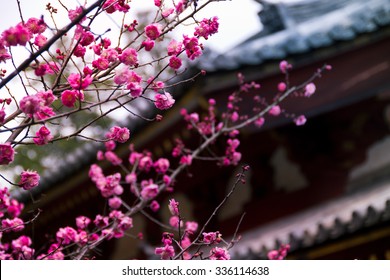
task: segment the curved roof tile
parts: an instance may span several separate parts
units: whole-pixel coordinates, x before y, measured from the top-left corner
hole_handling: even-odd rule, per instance
[[[210,57],[201,58],[197,66],[208,71],[213,72],[220,70],[233,70],[245,65],[249,65],[260,64],[268,60],[279,60],[284,59],[291,55],[302,54],[317,48],[328,47],[340,41],[348,42],[353,40],[361,34],[373,33],[380,30],[380,28],[390,25],[390,2],[387,0],[368,0],[364,1],[360,0],[324,1],[302,1],[295,4],[270,4],[266,1],[256,0],[267,5],[276,5],[277,7],[273,9],[264,9],[265,11],[272,10],[273,14],[279,10],[279,16],[286,17],[278,20],[284,23],[286,28],[272,33],[266,27],[256,35],[227,52],[222,56],[214,56],[210,61]],[[265,16],[259,15],[263,18],[268,18]]]

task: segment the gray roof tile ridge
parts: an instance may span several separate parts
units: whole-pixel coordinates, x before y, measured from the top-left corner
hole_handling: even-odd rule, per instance
[[[331,233],[333,228],[335,228],[337,223],[345,225],[346,230],[355,223],[356,216],[363,217],[370,216],[370,212],[380,213],[385,211],[389,205],[390,197],[390,182],[386,182],[364,190],[344,195],[344,196],[278,220],[252,230],[242,234],[242,239],[231,250],[231,254],[244,255],[250,251],[256,253],[260,253],[265,248],[269,250],[274,249],[277,242],[282,243],[289,243],[292,235],[296,239],[303,240],[309,236],[315,239],[316,235],[320,233],[321,227]],[[372,219],[367,219],[368,223],[372,223]]]
[[[290,55],[304,53],[313,49],[330,46],[337,41],[348,41],[354,39],[358,34],[376,31],[381,26],[390,25],[390,2],[387,0],[355,0],[347,5],[317,17],[292,25],[288,28],[241,44],[222,54],[216,55],[210,55],[205,59],[199,61],[198,67],[209,71],[226,70],[232,70],[244,65],[254,65],[259,64],[266,60],[278,59],[282,59]]]

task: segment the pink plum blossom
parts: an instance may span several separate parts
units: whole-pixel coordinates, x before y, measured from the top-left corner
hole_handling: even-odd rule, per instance
[[[69,75],[68,80],[69,84],[73,89],[77,90],[81,90],[86,88],[92,83],[93,79],[91,76],[81,77],[82,76],[78,73],[73,73]]]
[[[183,43],[181,42],[175,41],[177,40],[172,39],[169,44],[167,48],[167,51],[169,56],[175,55],[179,55],[183,48]]]
[[[149,206],[150,208],[153,212],[157,212],[160,208],[160,204],[155,200],[153,200],[150,204]]]
[[[130,66],[134,66],[138,64],[138,55],[136,50],[132,48],[128,48],[126,49],[125,49],[119,57],[118,57],[120,61],[121,62],[126,65]]]
[[[141,197],[146,200],[152,199],[156,197],[158,193],[158,185],[152,183],[144,187],[141,191]]]
[[[305,124],[306,122],[307,121],[305,116],[303,115],[301,115],[297,117],[294,120],[294,121],[297,126],[301,126]]]
[[[185,8],[185,2],[187,2],[187,0],[179,0],[175,6],[175,10],[177,14],[179,14],[183,12]]]
[[[284,92],[287,88],[287,87],[286,83],[282,82],[281,81],[278,85],[278,89],[280,92]]]
[[[214,247],[216,248],[211,249],[210,254],[210,259],[213,260],[230,260],[230,255],[226,249],[224,248],[218,247]]]
[[[273,250],[269,251],[267,255],[270,260],[282,260],[286,257],[288,252],[290,249],[290,245],[288,244],[282,244],[278,250]]]
[[[34,143],[37,145],[44,145],[50,142],[53,138],[53,137],[50,131],[46,126],[42,126],[36,133],[36,135],[33,139]]]
[[[80,216],[76,218],[76,224],[79,229],[86,229],[91,222],[91,219],[85,216]]]
[[[193,221],[188,221],[185,223],[186,227],[186,232],[190,234],[194,234],[197,231],[198,227],[198,223]]]
[[[166,18],[170,16],[175,11],[174,8],[166,8],[168,9],[164,9],[161,14],[162,16],[162,17]]]
[[[119,85],[125,84],[129,81],[130,77],[130,73],[131,73],[130,69],[126,67],[122,68],[120,68],[115,71],[114,82]]]
[[[235,111],[231,114],[230,120],[231,119],[232,122],[236,122],[239,118],[239,114]]]
[[[281,111],[281,109],[279,105],[276,105],[274,106],[270,109],[268,113],[273,116],[277,116],[280,115]]]
[[[180,58],[176,56],[171,56],[169,60],[169,65],[172,69],[177,70],[182,66],[182,62]]]
[[[93,67],[99,70],[104,70],[108,69],[109,65],[109,61],[106,58],[100,57],[99,58],[93,61],[92,64]]]
[[[139,165],[139,169],[146,172],[149,172],[152,167],[153,167],[153,163],[152,158],[148,155],[146,155],[141,157],[138,163]]]
[[[132,172],[131,173],[126,175],[125,180],[127,183],[132,184],[136,182],[137,181],[137,177],[136,173]]]
[[[218,17],[214,17],[210,19],[203,19],[195,29],[194,35],[199,37],[203,37],[207,40],[209,36],[210,36],[218,32],[219,23],[218,22]]]
[[[203,242],[206,244],[216,244],[220,243],[221,239],[221,236],[219,232],[217,231],[215,232],[204,232],[202,233],[203,237]]]
[[[179,215],[179,202],[178,202],[174,199],[173,199],[169,200],[169,202],[168,207],[171,214],[177,216]]]
[[[190,155],[183,155],[180,159],[180,164],[187,165],[191,165],[192,163],[192,156]]]
[[[8,51],[0,41],[0,62],[4,62],[9,59],[11,58],[11,56],[8,52]],[[1,41],[1,36],[0,39]]]
[[[43,47],[46,43],[47,41],[47,37],[43,36],[45,35],[40,34],[36,36],[34,40],[34,44],[39,47]]]
[[[106,142],[105,143],[105,147],[107,151],[113,151],[116,147],[116,142],[114,140],[110,140]]]
[[[20,45],[25,46],[28,41],[32,38],[32,32],[26,27],[21,23],[14,27],[11,27],[3,32],[1,38],[1,39],[5,44],[7,46],[15,46]]]
[[[1,223],[2,225],[2,230],[5,232],[9,232],[13,231],[15,232],[22,231],[24,228],[24,221],[19,218],[16,217],[12,219],[3,219]]]
[[[169,245],[165,245],[164,247],[159,247],[155,249],[155,253],[156,255],[160,255],[162,260],[167,260],[173,257],[174,257],[175,253],[173,246]]]
[[[83,8],[82,6],[78,6],[78,7],[74,9],[70,9],[68,12],[68,18],[72,21],[76,19],[79,15],[83,13]],[[81,23],[86,20],[86,17],[85,17],[80,21],[78,22]]]
[[[262,127],[264,125],[265,121],[266,120],[262,117],[259,118],[254,121],[255,126],[260,127]]]
[[[77,243],[79,241],[79,237],[77,231],[71,227],[68,226],[64,228],[61,228],[57,231],[56,236],[57,242],[61,243],[61,244],[65,245],[69,244],[73,242]]]
[[[189,37],[185,35],[184,34],[184,38],[183,43],[187,56],[190,60],[193,60],[198,57],[202,54],[202,50],[199,44],[198,39],[199,38],[193,37]]]
[[[79,57],[84,57],[86,53],[86,48],[80,45],[77,45],[75,48],[74,52],[73,53],[74,56]]]
[[[119,197],[115,196],[113,197],[108,200],[108,205],[109,203],[110,208],[115,209],[119,209],[122,204],[122,200]]]
[[[161,158],[157,160],[153,165],[157,173],[161,173],[162,174],[166,173],[169,168],[170,164],[169,160],[165,158]]]
[[[181,222],[179,216],[174,215],[170,217],[169,222],[170,226],[175,227],[173,228],[177,228],[179,227],[179,223],[180,221],[180,226],[182,226],[182,220]]]
[[[9,201],[9,205],[7,206],[7,210],[8,214],[12,217],[18,217],[21,213],[24,208],[24,204],[19,202],[15,199],[10,199]]]
[[[143,88],[142,90],[142,87],[137,83],[132,82],[127,85],[127,89],[131,90],[130,91],[130,95],[133,97],[137,97],[141,96]]]
[[[124,127],[121,127],[115,126],[111,128],[109,133],[107,133],[107,137],[112,139],[117,142],[121,143],[125,143],[129,138],[130,136],[130,132],[128,128]]]
[[[156,107],[157,108],[161,110],[166,110],[172,107],[175,102],[175,101],[170,93],[166,92],[163,94],[156,94],[154,103]]]
[[[109,48],[102,51],[101,57],[106,59],[110,62],[116,62],[118,58],[118,53],[116,49],[112,48]]]
[[[25,246],[31,246],[32,242],[30,238],[27,236],[23,235],[18,238],[12,241],[12,248],[15,249],[20,249]]]
[[[76,102],[79,98],[80,96],[80,92],[76,90],[66,90],[62,92],[61,96],[61,100],[64,106],[72,108],[74,106]]]
[[[121,195],[123,192],[123,188],[120,184],[121,174],[119,173],[115,173],[115,174],[105,177],[104,183],[101,185],[99,185],[102,196],[106,198],[110,197],[114,195]]]
[[[151,51],[153,48],[155,44],[156,43],[152,40],[148,38],[149,39],[147,39],[142,42],[142,46],[144,47],[146,51]]]
[[[110,151],[106,151],[104,154],[104,156],[112,165],[116,166],[121,164],[122,163],[122,159],[117,156],[114,152]]]
[[[150,40],[155,40],[160,36],[162,28],[161,24],[157,23],[153,23],[148,25],[144,28],[145,34]]]
[[[0,144],[0,165],[7,165],[11,163],[14,159],[14,155],[15,153],[10,143],[6,143],[4,144]]]
[[[110,14],[115,12],[118,11],[126,13],[127,12],[130,10],[130,6],[124,1],[112,0],[108,0],[103,4],[103,8],[104,8],[106,12]]]
[[[80,38],[80,45],[84,46],[84,47],[89,45],[94,42],[95,38],[93,34],[91,32],[82,30],[79,34]]]
[[[52,94],[54,93],[50,90],[46,91],[41,91],[37,93],[37,97],[38,96],[42,99],[45,106],[48,106],[52,104],[58,98]]]
[[[43,254],[38,256],[37,259],[56,260],[63,260],[65,257],[63,253],[62,254],[62,249],[59,244],[53,244],[49,247],[48,252],[48,254]]]
[[[23,171],[20,176],[21,176],[21,178],[19,182],[19,186],[24,189],[27,190],[29,190],[37,186],[38,186],[40,178],[39,174],[35,171]]]
[[[109,218],[104,216],[101,216],[99,213],[95,218],[94,222],[93,222],[96,226],[100,228],[104,228],[104,227],[108,226],[109,222]]]
[[[34,34],[38,34],[43,33],[46,29],[47,26],[46,25],[42,17],[41,19],[40,19],[32,17],[33,18],[30,18],[26,21],[25,26],[30,32]]]
[[[304,96],[307,97],[309,97],[315,93],[316,89],[316,87],[314,83],[310,83],[306,85],[305,88]]]
[[[280,71],[285,74],[285,73],[292,68],[292,65],[290,64],[285,60],[284,60],[280,62],[279,67]]]
[[[43,105],[43,101],[39,96],[35,94],[35,95],[24,96],[21,100],[19,104],[22,111],[23,112],[30,117],[32,117],[32,116],[40,111]]]

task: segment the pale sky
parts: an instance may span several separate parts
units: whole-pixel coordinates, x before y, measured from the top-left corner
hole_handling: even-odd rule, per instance
[[[210,38],[205,44],[219,52],[223,52],[249,37],[259,31],[261,27],[257,14],[260,9],[260,5],[253,0],[227,0],[213,3],[200,12],[202,17],[218,16],[220,19],[220,29],[219,33]],[[20,22],[16,0],[11,0],[7,2],[7,8],[0,9],[0,27],[1,31]],[[31,17],[40,17],[43,13],[48,0],[20,0],[25,20]],[[149,6],[153,4],[153,0],[133,0],[130,5],[136,10],[139,6],[141,1],[145,2],[144,5]],[[67,4],[69,8],[73,8],[77,6],[77,2],[83,3],[83,0],[66,0],[62,2]],[[63,10],[56,0],[51,1],[52,5],[60,10]],[[203,0],[198,0],[201,5]],[[89,0],[88,3],[94,2]],[[111,19],[107,18],[108,22]]]

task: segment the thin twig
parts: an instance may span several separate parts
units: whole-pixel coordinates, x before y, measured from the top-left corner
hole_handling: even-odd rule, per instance
[[[202,228],[199,232],[197,236],[191,244],[176,255],[173,259],[177,259],[179,257],[191,247],[199,240],[207,226],[216,215],[217,213],[230,197],[234,192],[239,183],[243,181],[242,180],[245,176],[245,174],[247,170],[246,168],[243,168],[242,172],[241,172],[237,174],[237,178],[230,191],[229,192],[223,199],[215,209],[208,219],[204,224]]]

